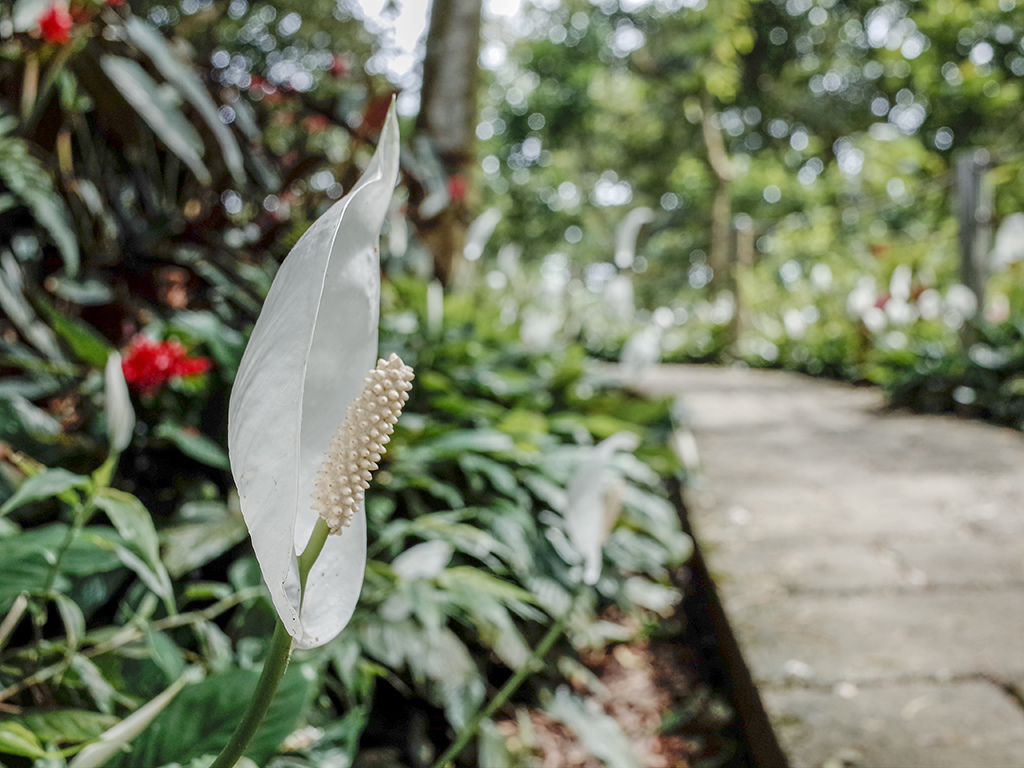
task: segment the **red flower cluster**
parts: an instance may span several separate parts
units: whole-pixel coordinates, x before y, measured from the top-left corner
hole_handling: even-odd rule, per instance
[[[204,357],[189,357],[183,345],[177,341],[156,342],[142,335],[137,335],[123,353],[122,368],[126,382],[135,390],[145,394],[152,394],[169,379],[197,375],[205,372],[211,368],[211,361]]]
[[[73,20],[65,3],[55,0],[38,19],[39,33],[43,40],[49,43],[64,44],[70,41],[71,37],[70,32],[73,24]]]

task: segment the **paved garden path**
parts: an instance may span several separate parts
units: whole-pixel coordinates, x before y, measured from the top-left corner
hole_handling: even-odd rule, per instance
[[[695,366],[660,366],[639,377],[639,387],[651,393],[679,395],[696,439],[701,468],[687,496],[694,528],[741,648],[781,744],[794,768],[841,765],[1006,768],[1024,765],[1024,436],[1014,431],[954,418],[886,412],[879,392],[778,372]]]

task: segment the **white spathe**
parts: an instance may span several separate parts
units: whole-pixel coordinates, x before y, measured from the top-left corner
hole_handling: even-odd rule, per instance
[[[297,648],[317,647],[334,638],[349,621],[357,602],[365,570],[366,550],[365,510],[362,506],[342,535],[330,536],[311,571],[301,605],[296,554],[305,547],[318,516],[311,499],[318,470],[351,402],[356,398],[376,360],[380,293],[379,235],[398,178],[400,138],[393,104],[383,127],[377,151],[353,189],[318,219],[297,242],[277,273],[244,354],[229,402],[228,451],[244,517],[272,601]]]
[[[583,582],[591,586],[599,580],[602,564],[603,545],[614,526],[618,511],[617,504],[606,505],[606,498],[621,475],[613,467],[616,452],[622,451],[635,451],[640,442],[639,436],[631,432],[623,431],[614,434],[593,447],[590,455],[576,471],[569,482],[566,492],[567,503],[564,515],[566,535],[584,561]]]
[[[128,388],[123,372],[121,355],[116,352],[110,352],[105,368],[105,410],[108,436],[111,453],[120,454],[127,448],[131,441],[136,423],[136,416],[132,405]]]

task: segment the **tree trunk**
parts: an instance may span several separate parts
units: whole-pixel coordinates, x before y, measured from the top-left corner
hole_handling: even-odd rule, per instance
[[[730,186],[734,175],[731,162],[727,153],[720,127],[714,119],[715,114],[711,105],[707,102],[702,111],[701,127],[709,162],[715,181],[711,217],[711,238],[708,259],[708,263],[713,271],[713,289],[732,288],[732,238],[731,191]]]
[[[426,44],[420,111],[416,123],[417,131],[428,138],[448,177],[457,181],[449,184],[450,204],[440,213],[428,220],[419,222],[421,238],[433,255],[435,276],[445,285],[449,285],[457,258],[461,255],[468,218],[465,196],[466,182],[474,160],[474,143],[477,118],[476,99],[481,18],[481,0],[434,0]]]

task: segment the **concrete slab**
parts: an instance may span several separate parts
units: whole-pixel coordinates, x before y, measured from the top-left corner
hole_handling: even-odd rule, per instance
[[[756,602],[734,593],[724,593],[727,611],[756,682],[776,685],[796,680],[815,685],[922,678],[937,679],[983,674],[1024,676],[1024,601],[1020,587],[1008,589],[932,590],[918,588],[895,594],[880,592],[849,595],[790,595],[784,599]]]
[[[889,685],[874,688],[847,686],[824,692],[798,689],[762,691],[762,695],[776,725],[776,732],[794,768],[817,768],[821,766],[902,766],[906,768],[968,768],[973,766],[1024,767],[1024,722],[1015,703],[999,687],[983,682],[969,681],[940,684]]]
[[[689,415],[703,469],[687,496],[691,521],[745,659],[794,766],[1024,766],[1024,435],[967,420],[884,411],[880,392],[778,372],[686,366],[661,366],[646,373],[637,386],[655,394],[678,394]]]

